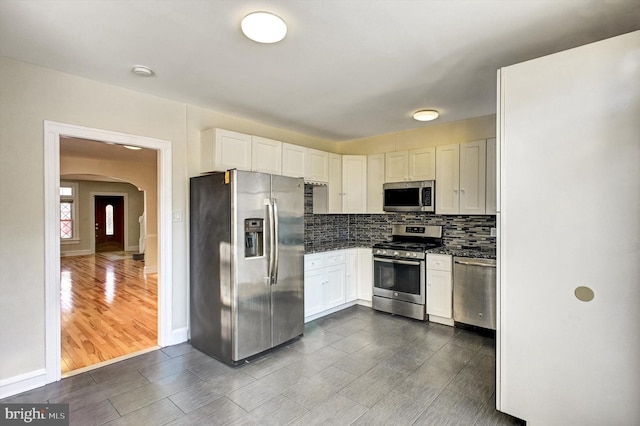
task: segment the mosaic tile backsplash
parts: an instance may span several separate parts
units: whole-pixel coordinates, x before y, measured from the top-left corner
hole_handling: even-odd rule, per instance
[[[443,226],[443,243],[445,247],[453,249],[470,249],[495,250],[496,238],[490,236],[490,229],[496,226],[495,216],[461,215],[438,215],[422,212],[375,214],[313,214],[313,185],[305,185],[305,252],[307,253],[354,247],[370,247],[376,243],[389,240],[391,235],[392,224],[400,223],[410,225],[436,225]]]

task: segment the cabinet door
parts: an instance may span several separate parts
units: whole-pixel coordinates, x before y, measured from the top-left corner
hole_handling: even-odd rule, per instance
[[[307,149],[306,157],[305,180],[315,182],[328,183],[328,152],[312,149]]]
[[[342,155],[343,163],[343,202],[342,207],[343,213],[366,213],[367,201],[366,197],[367,193],[367,157],[364,155]]]
[[[460,144],[460,199],[459,210],[460,214],[485,214],[486,180],[486,140],[479,140]]]
[[[305,271],[304,278],[304,316],[307,317],[314,315],[324,310],[324,291],[326,279],[326,268],[321,268],[315,270]]]
[[[385,182],[385,154],[367,155],[367,213],[383,213],[383,185]]]
[[[252,171],[281,175],[282,173],[282,142],[257,136],[252,136]]]
[[[496,184],[497,165],[496,138],[488,139],[486,143],[486,187],[486,214],[497,214],[497,182]]]
[[[345,264],[341,264],[326,268],[326,278],[324,286],[324,309],[326,310],[345,303]]]
[[[242,170],[251,170],[251,157],[252,147],[251,136],[249,135],[222,129],[209,129],[201,132],[201,172],[224,171],[234,168]]]
[[[330,153],[328,163],[329,167],[328,182],[328,213],[342,213],[342,184],[343,180],[342,175],[342,155]]]
[[[398,182],[408,180],[408,151],[396,151],[396,152],[385,153],[385,182]]]
[[[426,292],[427,302],[427,314],[434,315],[445,318],[452,318],[452,275],[451,271],[428,270],[427,275],[427,288]]]
[[[408,172],[410,180],[435,180],[435,175],[436,151],[435,147],[428,147],[430,148],[425,148],[410,150],[408,156]]]
[[[436,214],[459,214],[459,144],[454,145],[440,146],[436,148],[436,186],[435,190],[436,196]]]
[[[357,295],[358,299],[363,301],[372,302],[373,278],[373,262],[372,249],[359,248],[358,251],[358,280]]]
[[[282,173],[284,176],[297,177],[305,177],[306,151],[308,150],[304,147],[286,143],[282,143]]]
[[[358,272],[358,249],[350,249],[346,251],[346,279],[345,284],[346,288],[345,295],[346,302],[350,302],[357,299],[357,286],[359,277]]]

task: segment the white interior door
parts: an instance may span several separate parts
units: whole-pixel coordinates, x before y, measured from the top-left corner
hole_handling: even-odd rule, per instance
[[[638,424],[640,417],[640,230],[640,58],[640,31],[501,69],[500,122],[501,176],[499,257],[500,261],[499,375],[497,404],[501,410],[525,420],[532,425],[579,424],[583,425]],[[588,287],[596,294],[592,301],[580,301],[574,292],[580,287]]]

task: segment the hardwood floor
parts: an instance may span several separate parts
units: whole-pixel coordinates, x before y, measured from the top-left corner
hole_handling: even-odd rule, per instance
[[[144,262],[132,260],[130,253],[120,252],[112,252],[83,256],[61,257],[61,309],[62,373],[65,373],[150,348],[157,345],[157,274],[143,274]]]

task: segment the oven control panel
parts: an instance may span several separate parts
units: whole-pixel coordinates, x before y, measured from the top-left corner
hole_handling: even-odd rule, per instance
[[[385,249],[381,249],[377,248],[373,250],[373,255],[383,257],[403,259],[413,259],[420,260],[425,259],[425,253],[423,252],[405,251],[399,250]]]

